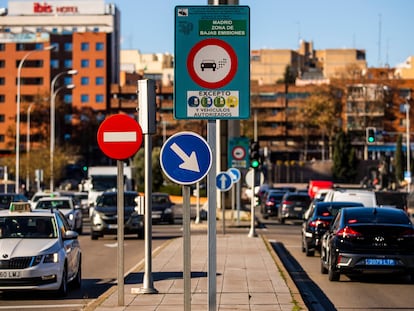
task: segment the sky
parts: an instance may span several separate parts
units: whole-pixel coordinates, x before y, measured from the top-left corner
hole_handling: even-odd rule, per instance
[[[378,67],[386,65],[394,67],[403,62],[410,56],[414,56],[414,1],[410,0],[299,0],[239,0],[239,5],[246,5],[250,7],[250,49],[284,49],[297,50],[300,39],[313,43],[316,50],[348,48],[366,50],[366,58],[369,67]],[[106,3],[115,3],[121,12],[121,49],[136,49],[143,53],[174,53],[174,6],[179,5],[207,5],[208,0],[105,0]],[[7,7],[7,0],[0,0],[0,7]]]

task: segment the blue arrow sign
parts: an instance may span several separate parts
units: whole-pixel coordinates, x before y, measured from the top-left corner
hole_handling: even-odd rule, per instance
[[[172,136],[166,141],[162,147],[160,155],[160,161],[161,167],[165,174],[173,181],[179,184],[186,185],[194,184],[204,178],[207,174],[211,167],[212,155],[211,149],[205,139],[199,135],[191,132],[181,132]]]
[[[216,185],[219,190],[223,192],[226,191],[227,191],[231,188],[232,184],[232,178],[228,172],[220,172],[216,177]]]
[[[226,172],[228,172],[232,179],[232,182],[235,183],[239,181],[241,177],[241,173],[239,169],[235,168],[231,168]]]

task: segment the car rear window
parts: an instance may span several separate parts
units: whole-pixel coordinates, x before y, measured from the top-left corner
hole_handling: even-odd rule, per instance
[[[411,222],[407,215],[403,212],[399,213],[389,212],[384,208],[378,208],[376,209],[370,209],[364,210],[360,209],[351,211],[345,215],[345,221],[347,224],[368,223],[395,224],[407,224]]]

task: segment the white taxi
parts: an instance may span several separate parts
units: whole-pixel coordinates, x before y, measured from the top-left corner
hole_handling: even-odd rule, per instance
[[[71,230],[65,217],[59,210],[31,210],[30,203],[22,202],[11,202],[9,210],[0,210],[0,291],[42,290],[55,291],[61,296],[67,295],[69,282],[72,282],[75,287],[80,287],[82,278],[81,273],[81,251],[78,239],[78,233]]]

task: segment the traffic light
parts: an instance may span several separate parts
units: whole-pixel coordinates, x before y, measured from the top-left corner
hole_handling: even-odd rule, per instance
[[[249,148],[250,153],[249,158],[250,156],[250,166],[255,169],[259,168],[260,164],[260,158],[259,143],[256,141],[251,141],[250,144],[250,150]]]
[[[368,144],[372,144],[376,142],[376,128],[374,127],[367,127],[366,130],[366,141]]]

